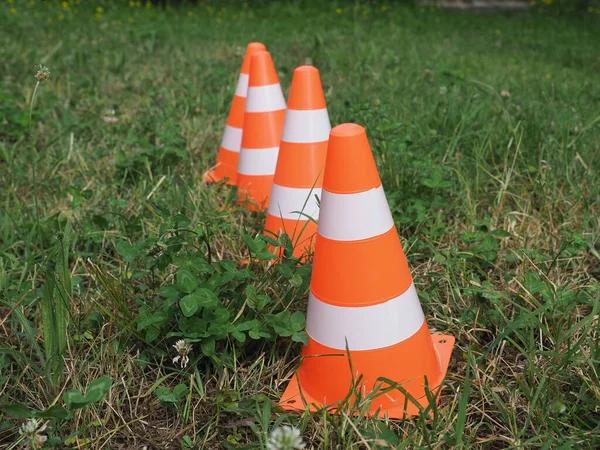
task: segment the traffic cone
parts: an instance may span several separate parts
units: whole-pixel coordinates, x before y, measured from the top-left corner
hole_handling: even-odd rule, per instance
[[[218,156],[214,168],[204,175],[204,180],[209,183],[221,181],[225,178],[228,185],[232,185],[236,184],[238,162],[241,142],[249,74],[250,58],[254,52],[267,50],[263,43],[253,42],[247,46],[236,88],[235,94],[231,105]]]
[[[244,124],[238,168],[237,183],[239,195],[238,202],[246,205],[249,210],[265,210],[268,206],[278,155],[281,137],[286,111],[286,104],[276,71],[270,53],[266,51],[258,51],[251,56],[249,83],[246,106],[244,117]]]
[[[360,393],[374,396],[368,414],[378,413],[393,418],[401,418],[419,413],[419,409],[411,397],[424,407],[429,404],[426,387],[433,393],[437,392],[447,370],[454,342],[453,336],[430,334],[386,199],[364,129],[356,124],[343,124],[332,129],[327,152],[320,215],[316,240],[306,326],[309,342],[303,349],[300,367],[284,393],[279,405],[288,410],[323,407],[333,408],[349,394],[353,380],[361,379]],[[377,383],[382,390],[389,386],[381,378],[392,380],[409,393],[408,398],[400,389],[394,388],[378,395],[373,389]]]
[[[321,196],[322,178],[329,135],[331,127],[318,69],[311,66],[301,66],[295,70],[292,80],[278,158],[265,225],[265,234],[277,236],[283,232],[289,236],[294,246],[294,256],[301,258],[312,251],[319,212],[319,208],[316,198]]]

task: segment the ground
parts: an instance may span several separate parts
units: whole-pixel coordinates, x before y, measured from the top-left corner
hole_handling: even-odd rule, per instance
[[[34,414],[48,427],[42,434],[58,448],[264,448],[270,430],[286,422],[298,428],[310,448],[600,448],[599,304],[600,250],[600,66],[598,14],[593,10],[577,16],[558,16],[546,2],[524,14],[469,16],[390,2],[186,4],[164,10],[149,2],[8,2],[0,4],[0,402],[0,448],[19,448],[19,427]],[[263,41],[271,52],[286,96],[295,66],[313,64],[320,70],[332,123],[356,122],[366,127],[386,193],[430,328],[456,337],[457,342],[437,408],[420,417],[398,422],[361,417],[364,399],[332,415],[283,413],[275,404],[299,363],[311,264],[240,265],[250,252],[265,259],[265,243],[257,237],[265,218],[235,206],[232,188],[202,183],[202,174],[214,163],[246,43]],[[175,342],[184,337],[192,346],[189,364],[173,363]],[[37,63],[48,67],[51,76],[36,87]],[[184,310],[190,299],[208,306]],[[202,291],[202,300],[185,295]]]

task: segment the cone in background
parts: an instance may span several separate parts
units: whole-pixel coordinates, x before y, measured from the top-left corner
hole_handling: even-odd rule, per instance
[[[236,184],[237,171],[241,142],[249,74],[250,58],[254,52],[267,50],[262,43],[252,42],[247,47],[237,84],[235,94],[230,109],[220,148],[215,167],[204,175],[205,182],[217,182],[226,179],[227,184],[232,185]]]
[[[398,383],[424,407],[429,403],[425,387],[425,378],[431,391],[436,393],[446,373],[454,343],[452,336],[430,334],[386,199],[364,129],[356,124],[344,124],[334,128],[330,133],[310,291],[306,330],[310,343],[302,349],[303,358],[296,377],[292,379],[279,404],[286,410],[305,409],[302,398],[310,405],[334,407],[349,394],[352,381],[362,375],[361,392],[367,396],[378,382],[383,390],[388,386],[377,378],[383,377]],[[398,389],[393,389],[375,397],[368,412],[373,415],[379,408],[379,415],[400,418],[418,413],[418,407]],[[346,342],[348,346],[353,374],[346,351]]]
[[[318,69],[311,66],[302,66],[295,69],[292,80],[278,158],[265,225],[265,234],[277,237],[281,231],[287,233],[294,245],[294,256],[299,257],[312,252],[317,226],[316,222],[319,214],[319,207],[316,198],[321,196],[322,179],[329,136],[331,127]]]
[[[286,112],[286,105],[279,81],[270,53],[266,51],[258,51],[251,56],[249,81],[237,178],[239,197],[238,202],[244,204],[251,210],[266,210],[268,204],[278,157],[280,141]]]

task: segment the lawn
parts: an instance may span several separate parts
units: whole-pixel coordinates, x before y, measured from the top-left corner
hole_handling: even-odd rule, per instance
[[[88,449],[265,448],[270,432],[285,423],[298,428],[308,448],[487,448],[600,448],[600,175],[600,8],[578,16],[560,16],[544,3],[521,15],[464,15],[388,2],[267,2],[186,4],[164,10],[148,2],[10,1],[0,4],[0,408],[0,448],[17,449],[26,442],[18,429],[32,416],[45,425],[46,446]],[[223,184],[204,185],[201,175],[214,164],[245,48],[250,41],[263,41],[272,55],[286,96],[295,67],[310,63],[320,70],[332,125],[353,121],[366,128],[383,184],[430,329],[455,336],[457,341],[438,406],[419,417],[396,421],[361,417],[365,399],[349,403],[337,413],[296,414],[281,411],[276,404],[300,361],[311,268],[288,259],[266,265],[253,260],[269,258],[261,233],[265,214],[251,213],[235,205],[235,191]],[[199,287],[207,306],[197,311],[185,310],[185,296]],[[190,342],[189,364],[174,360],[179,338]],[[37,63],[48,67],[51,77],[36,86]]]

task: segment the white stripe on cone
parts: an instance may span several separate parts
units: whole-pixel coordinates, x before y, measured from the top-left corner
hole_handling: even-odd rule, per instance
[[[247,93],[249,79],[249,75],[241,73],[238,79],[237,85],[236,88],[235,95],[242,97],[246,97]]]
[[[403,294],[384,303],[365,307],[341,307],[322,302],[310,292],[307,316],[308,320],[306,331],[311,338],[322,345],[339,350],[346,350],[346,340],[349,350],[374,350],[397,344],[411,337],[422,327],[425,319],[414,284],[409,287]]]
[[[234,152],[239,152],[241,144],[243,130],[242,129],[226,125],[221,144],[221,146],[227,150]]]
[[[286,104],[280,84],[272,84],[263,86],[249,87],[247,93],[246,107],[245,112],[255,113],[256,112],[271,112],[286,109]]]
[[[316,110],[295,110],[287,109],[282,137],[282,141],[293,143],[313,143],[327,141],[329,138],[329,133],[331,128],[327,108]]]
[[[293,188],[281,186],[273,183],[268,211],[268,213],[276,217],[280,217],[284,219],[303,220],[310,220],[309,217],[315,220],[319,218],[319,206],[316,200],[315,196],[321,196],[321,188]]]
[[[276,167],[279,149],[279,147],[272,147],[274,148],[252,149],[248,149],[242,148],[240,154],[238,169],[239,174],[255,176],[268,175],[274,175]]]
[[[336,194],[323,190],[321,201],[321,210],[327,212],[322,214],[318,227],[318,233],[325,238],[340,241],[354,241],[367,239],[384,234],[395,225],[381,184],[379,187],[363,192],[351,194]]]

